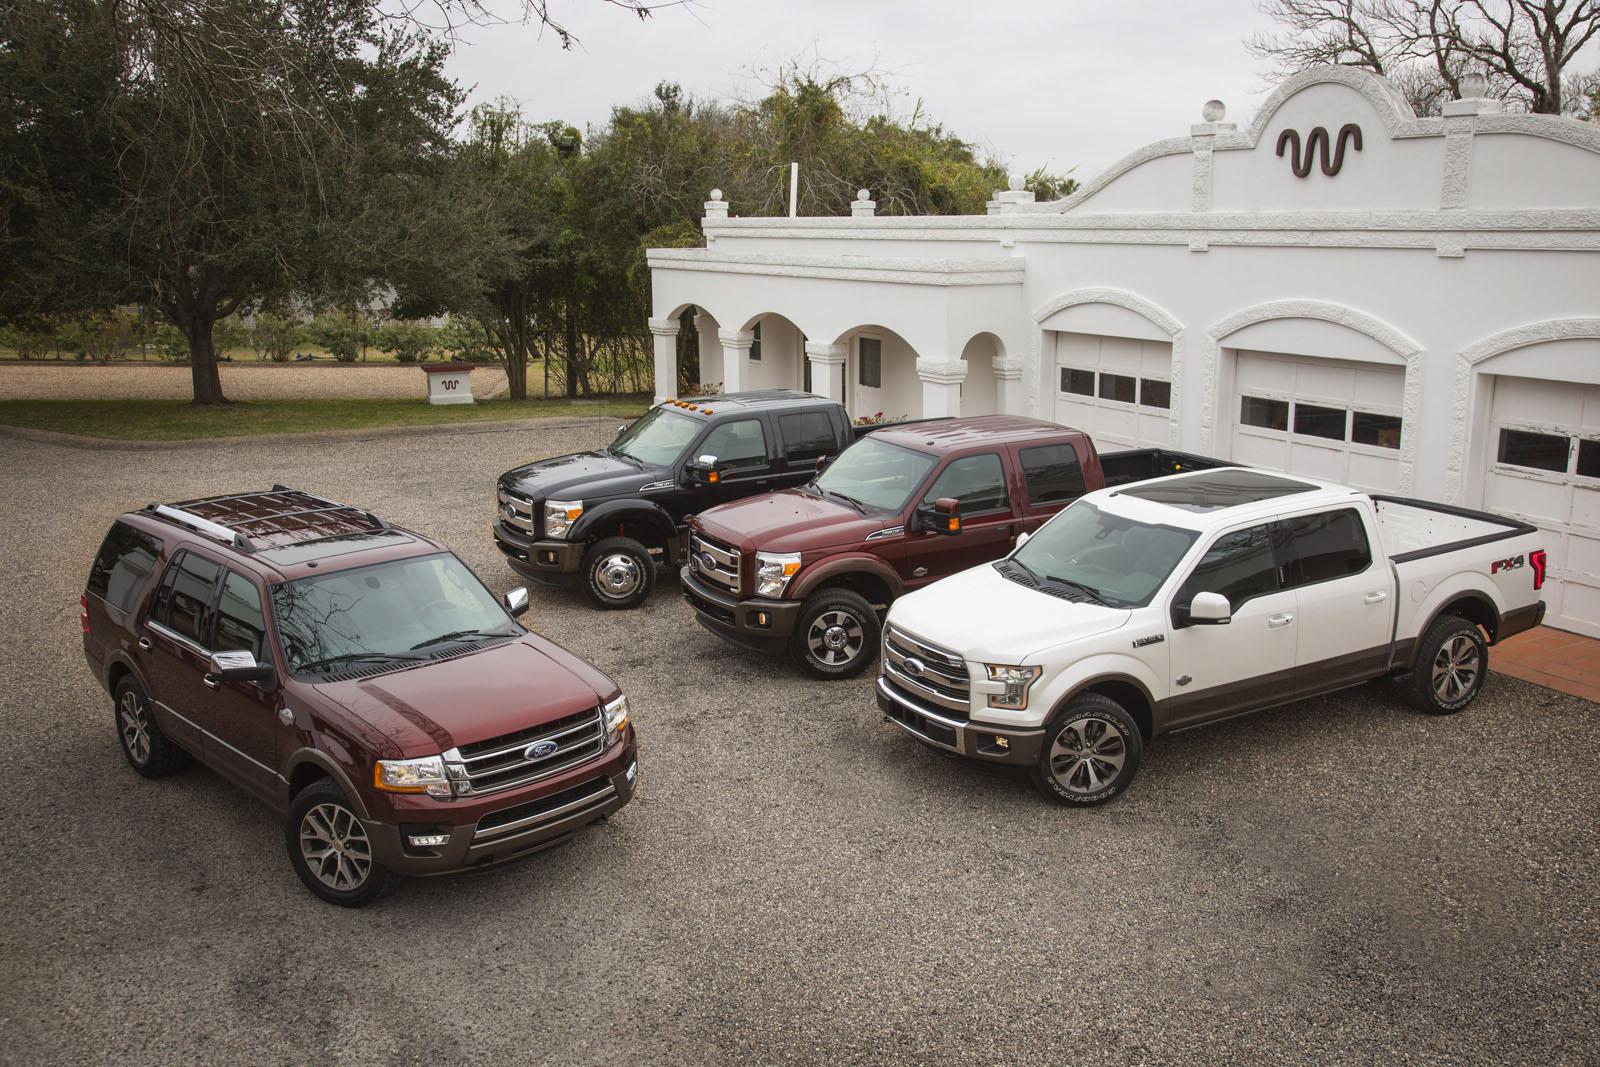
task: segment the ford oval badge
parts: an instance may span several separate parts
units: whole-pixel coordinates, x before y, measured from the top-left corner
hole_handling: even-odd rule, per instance
[[[910,677],[919,677],[925,672],[925,664],[919,659],[915,657],[907,657],[902,664],[903,673]]]
[[[717,568],[717,560],[709,552],[703,552],[699,557],[699,562],[701,569],[707,572],[715,572]]]
[[[523,755],[526,760],[531,762],[546,759],[555,753],[559,747],[558,742],[547,739],[538,741],[530,745],[524,750]]]

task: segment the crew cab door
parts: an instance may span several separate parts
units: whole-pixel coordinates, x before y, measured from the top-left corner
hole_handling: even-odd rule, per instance
[[[1395,609],[1395,586],[1392,571],[1381,551],[1374,553],[1375,534],[1367,512],[1352,506],[1282,518],[1280,542],[1284,549],[1282,585],[1295,590],[1298,606],[1297,692],[1322,692],[1375,677],[1387,670]]]
[[[147,614],[138,627],[139,646],[145,654],[152,701],[161,727],[195,754],[210,757],[214,747],[202,722],[211,693],[200,681],[209,668],[210,649],[205,644],[213,593],[224,569],[220,563],[187,549],[178,551],[167,566]]]
[[[692,462],[702,456],[715,456],[718,464],[718,481],[697,492],[696,511],[770,490],[773,486],[774,463],[768,431],[761,416],[753,415],[749,417],[730,419],[711,428],[692,449],[687,459]]]
[[[1295,590],[1281,588],[1276,525],[1268,522],[1216,534],[1169,603],[1169,699],[1167,707],[1167,728],[1181,728],[1279,702],[1292,694],[1296,668],[1299,609]],[[1232,608],[1232,620],[1224,625],[1193,622],[1187,608],[1199,592],[1215,592],[1227,597]]]
[[[1014,542],[1018,524],[1001,452],[982,452],[950,459],[934,474],[907,521],[904,556],[897,562],[905,587],[910,589],[1008,554]],[[915,509],[947,497],[960,501],[961,530],[955,537],[918,528]]]
[[[774,420],[778,433],[779,460],[772,478],[772,489],[793,488],[807,483],[816,475],[818,459],[841,452],[839,428],[831,411],[818,409],[776,415]]]
[[[1083,467],[1076,449],[1069,443],[1017,448],[1016,459],[1021,471],[1025,500],[1019,532],[1033,533],[1063,508],[1082,495],[1086,489]]]

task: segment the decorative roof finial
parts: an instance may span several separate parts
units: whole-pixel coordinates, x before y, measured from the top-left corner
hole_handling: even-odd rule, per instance
[[[719,188],[713,188],[710,192],[710,199],[713,201],[721,201],[723,198],[723,191]]]
[[[1217,99],[1210,99],[1203,104],[1202,113],[1203,120],[1209,123],[1221,122],[1226,117],[1226,107],[1223,102]]]

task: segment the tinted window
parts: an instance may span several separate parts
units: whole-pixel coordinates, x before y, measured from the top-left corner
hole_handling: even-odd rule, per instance
[[[767,451],[763,427],[760,420],[752,418],[727,422],[711,430],[698,449],[698,454],[715,456],[721,464],[735,467],[758,465],[766,463]]]
[[[752,362],[760,362],[762,359],[762,333],[761,324],[758,322],[753,326],[752,333],[753,338],[749,357]]]
[[[182,552],[172,565],[173,577],[167,602],[161,606],[166,612],[159,621],[173,631],[205,647],[204,628],[210,597],[221,569],[217,564],[189,552]]]
[[[1288,403],[1285,401],[1246,396],[1241,399],[1240,422],[1245,425],[1285,431],[1288,427]]]
[[[1394,416],[1357,411],[1353,413],[1351,438],[1352,442],[1365,445],[1395,449],[1399,448],[1401,443],[1402,421],[1399,416]]]
[[[1294,518],[1284,522],[1290,533],[1289,559],[1285,569],[1285,580],[1289,585],[1318,583],[1358,573],[1368,569],[1371,559],[1366,533],[1356,510],[1346,510]]]
[[[153,537],[118,522],[112,527],[93,562],[87,586],[89,592],[102,598],[115,607],[124,611],[131,610],[137,597],[160,554],[161,542]]]
[[[1325,407],[1296,402],[1294,414],[1294,432],[1302,434],[1337,440],[1345,440],[1346,434],[1347,410],[1340,408]]]
[[[1213,543],[1182,587],[1176,602],[1180,615],[1186,612],[1194,596],[1201,592],[1216,592],[1226,597],[1235,611],[1248,600],[1278,590],[1277,569],[1269,527],[1264,525],[1224,534]]]
[[[881,385],[881,340],[863,337],[858,340],[859,385],[878,389]]]
[[[1576,474],[1587,477],[1600,477],[1600,440],[1583,439],[1579,441]]]
[[[1499,437],[1497,458],[1499,462],[1555,472],[1566,472],[1571,439],[1562,436],[1507,429],[1501,429]]]
[[[815,411],[779,416],[779,429],[783,442],[785,459],[802,460],[826,454],[835,449],[835,435],[832,421],[826,411]]]
[[[1003,467],[998,455],[992,453],[965,457],[952,461],[937,477],[924,499],[924,503],[931,503],[940,498],[954,498],[959,501],[963,516],[1010,507],[1004,483]]]
[[[250,651],[260,662],[262,655],[265,626],[260,594],[253,582],[231,571],[226,574],[218,606],[213,651]]]
[[[1133,403],[1135,399],[1136,379],[1130,376],[1102,372],[1099,376],[1099,385],[1098,394],[1100,398],[1129,403]]]
[[[1171,385],[1169,381],[1150,379],[1140,379],[1140,405],[1164,409],[1170,409],[1171,391]]]
[[[1091,371],[1064,367],[1060,369],[1061,391],[1075,394],[1093,396],[1095,391],[1095,373]]]
[[[1075,450],[1069,445],[1054,445],[1022,449],[1020,455],[1030,504],[1038,505],[1067,502],[1077,498],[1086,490]]]

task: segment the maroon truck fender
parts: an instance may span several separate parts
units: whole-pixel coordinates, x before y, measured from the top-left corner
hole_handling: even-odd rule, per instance
[[[805,570],[789,595],[790,599],[802,600],[831,579],[853,574],[866,575],[880,582],[888,589],[891,600],[899,597],[904,591],[903,583],[897,572],[879,557],[863,552],[851,552],[830,558]]]

